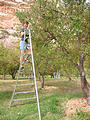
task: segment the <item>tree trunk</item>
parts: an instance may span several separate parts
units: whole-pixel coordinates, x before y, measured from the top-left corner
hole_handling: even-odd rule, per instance
[[[3,72],[3,80],[5,80],[5,72]]]
[[[54,76],[52,72],[51,74],[51,78],[54,78]]]
[[[76,65],[80,73],[81,83],[81,87],[87,98],[87,102],[90,106],[90,86],[86,79],[86,76],[85,75],[83,63],[84,59],[83,55],[79,55],[79,66],[77,63]]]
[[[80,50],[82,42],[80,38],[80,35],[78,35],[78,43],[79,57],[79,64],[76,64],[77,67],[80,73],[81,83],[81,87],[87,98],[87,102],[90,106],[90,86],[86,79],[84,68],[84,56],[82,52]]]
[[[81,87],[83,91],[87,98],[87,102],[90,106],[90,86],[86,79],[86,78],[83,65],[83,58],[81,54],[80,57],[79,66],[77,63],[76,65],[80,73],[81,83]]]
[[[90,106],[90,86],[86,79],[86,76],[85,75],[83,63],[84,59],[83,55],[80,55],[79,58],[79,65],[77,64],[78,69],[80,73],[81,83],[81,87],[87,98],[87,102]]]
[[[71,77],[69,75],[68,79],[69,77],[69,81],[72,81]]]
[[[68,74],[67,76],[70,82],[71,81],[72,81],[71,75]]]
[[[42,75],[41,86],[41,88],[44,88],[44,75]]]
[[[87,102],[90,106],[90,86],[87,81],[85,75],[85,73],[83,72],[80,73],[81,81],[81,87],[87,98]]]
[[[16,73],[14,73],[16,72],[12,73],[12,79],[15,79]]]

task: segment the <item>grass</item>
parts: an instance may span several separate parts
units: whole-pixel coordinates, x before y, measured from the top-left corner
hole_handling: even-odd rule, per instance
[[[57,88],[58,89],[53,89],[49,90],[45,89],[42,89],[39,87],[40,83],[38,81],[38,88],[39,86],[38,92],[39,93],[40,105],[42,120],[66,120],[64,115],[65,111],[61,105],[64,101],[68,101],[70,99],[74,97],[75,98],[84,98],[85,96],[83,94],[81,89],[80,88],[79,83],[78,85],[75,81],[67,82],[69,81],[50,79],[45,81],[45,86],[53,87],[51,86],[53,86]],[[13,89],[13,85],[15,84],[15,80],[14,82],[1,82],[0,80],[0,120],[39,120],[38,117],[38,113],[36,101],[23,101],[13,104],[14,105],[10,108],[8,108],[9,103],[11,98]],[[77,115],[69,119],[76,120],[89,120],[90,116],[90,115],[88,112],[87,114],[81,111],[79,113],[77,110]]]

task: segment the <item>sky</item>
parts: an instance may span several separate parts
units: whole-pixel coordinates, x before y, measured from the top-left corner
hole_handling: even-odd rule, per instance
[[[86,0],[86,2],[90,2],[90,0]]]

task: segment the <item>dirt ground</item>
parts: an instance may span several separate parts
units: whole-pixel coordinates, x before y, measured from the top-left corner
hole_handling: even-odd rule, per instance
[[[61,105],[64,107],[65,112],[65,116],[66,120],[69,120],[69,117],[72,116],[76,115],[77,110],[78,112],[81,111],[85,112],[86,113],[90,112],[90,105],[87,104],[87,102],[86,98],[79,98],[77,99],[73,98],[71,99],[67,102],[65,102]]]

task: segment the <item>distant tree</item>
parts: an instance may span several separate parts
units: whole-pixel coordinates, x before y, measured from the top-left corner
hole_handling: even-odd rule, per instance
[[[8,49],[6,48],[1,44],[0,45],[0,73],[3,74],[3,78],[5,81],[5,75],[7,72],[7,68],[6,70],[8,63],[8,58],[7,57],[8,53]]]
[[[16,74],[18,69],[19,69],[19,61],[20,63],[19,53],[18,55],[19,51],[17,50],[10,49],[9,52],[9,56],[8,54],[9,60],[7,67],[8,72],[12,77],[12,79],[15,79]]]
[[[0,54],[0,73],[3,74],[3,79],[5,79],[5,74],[10,74],[14,80],[17,71],[19,67],[19,56],[17,50],[10,49],[5,47],[1,44],[0,45],[0,51],[1,49]]]

